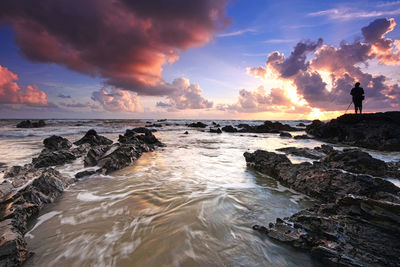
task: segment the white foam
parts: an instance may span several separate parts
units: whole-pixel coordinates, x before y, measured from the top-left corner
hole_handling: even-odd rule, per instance
[[[48,213],[47,213],[41,216],[37,219],[37,223],[35,225],[30,231],[25,234],[25,237],[31,238],[31,240],[35,236],[30,233],[33,231],[39,226],[46,221],[49,220],[55,216],[62,213],[61,211],[53,211]]]

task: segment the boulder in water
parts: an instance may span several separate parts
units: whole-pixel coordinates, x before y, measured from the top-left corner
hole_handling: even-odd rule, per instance
[[[109,145],[111,145],[113,142],[109,139],[103,136],[98,135],[96,131],[93,128],[86,133],[84,137],[83,137],[79,140],[73,143],[76,145],[89,144],[90,144],[90,146]]]
[[[15,126],[18,128],[38,128],[46,126],[44,120],[40,120],[36,122],[33,122],[29,120],[25,120],[20,122]]]

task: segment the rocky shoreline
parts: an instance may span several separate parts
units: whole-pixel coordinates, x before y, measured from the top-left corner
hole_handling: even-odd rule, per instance
[[[387,177],[400,179],[400,173],[398,164],[389,164],[372,157],[367,153],[356,149],[346,149],[342,151],[338,151],[327,145],[313,149],[295,148],[279,149],[286,153],[320,160],[312,163],[293,164],[285,155],[261,150],[243,153],[248,166],[277,180],[287,186],[318,200],[320,204],[283,219],[277,218],[275,223],[271,223],[267,226],[253,225],[254,229],[272,238],[299,248],[308,250],[319,260],[333,266],[399,266],[398,258],[400,254],[400,188],[382,178]]]
[[[95,130],[89,130],[83,138],[72,144],[68,139],[58,136],[52,136],[43,140],[44,148],[38,156],[32,159],[32,163],[21,166],[15,166],[5,169],[4,180],[0,185],[0,266],[18,266],[24,263],[32,254],[26,247],[24,236],[27,231],[27,226],[37,215],[46,204],[54,202],[70,184],[85,176],[100,173],[106,174],[123,168],[134,162],[145,152],[149,152],[164,145],[146,128],[141,127],[125,131],[125,135],[120,135],[117,144],[105,137],[98,135]],[[84,167],[92,167],[94,169],[76,173],[74,178],[66,177],[52,167],[70,163],[80,157],[83,157]]]

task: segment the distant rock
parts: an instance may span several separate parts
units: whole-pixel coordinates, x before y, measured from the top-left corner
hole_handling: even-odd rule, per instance
[[[222,131],[227,132],[233,133],[238,131],[236,128],[230,125],[222,127]]]
[[[298,131],[305,130],[299,128],[293,127],[287,124],[283,124],[279,122],[276,122],[266,121],[262,124],[253,126],[248,124],[240,124],[238,125],[239,131],[238,129],[239,132],[258,133],[279,133],[283,131]]]
[[[299,127],[303,127],[307,126],[303,123],[300,123],[296,125]]]
[[[280,137],[286,137],[291,138],[292,136],[290,133],[282,131],[281,133],[280,131]]]
[[[218,133],[218,134],[222,133],[221,129],[219,128],[210,128],[210,133]]]
[[[184,134],[187,135],[190,133],[187,131],[185,131]]]
[[[400,151],[400,112],[396,111],[397,112],[374,113],[368,114],[346,114],[341,116],[326,123],[316,120],[306,127],[306,132],[318,139],[334,143],[341,143],[349,145],[385,151]]]
[[[38,128],[46,126],[45,122],[44,120],[40,120],[36,122],[33,122],[29,120],[25,120],[20,122],[15,126],[18,128]]]
[[[220,124],[215,123],[217,122],[212,122],[213,127],[221,127]]]
[[[107,145],[111,145],[113,142],[109,139],[103,136],[98,135],[96,131],[93,128],[86,133],[84,137],[83,137],[79,140],[73,143],[76,145],[88,144],[91,146]]]
[[[302,135],[297,135],[292,138],[296,139],[312,139],[312,137],[311,137],[306,134]]]
[[[205,124],[201,122],[195,122],[197,123],[192,123],[187,126],[190,127],[199,128],[203,128],[207,127],[207,124]]]

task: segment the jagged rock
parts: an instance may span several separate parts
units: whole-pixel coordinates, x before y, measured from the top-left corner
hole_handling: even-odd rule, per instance
[[[218,134],[222,133],[221,129],[219,128],[210,128],[210,133],[218,133]]]
[[[71,162],[77,158],[75,154],[71,151],[67,150],[59,150],[55,151],[42,151],[42,153],[40,153],[38,157],[32,159],[32,164],[33,164],[35,168],[39,168],[53,166],[63,165],[63,164]]]
[[[113,142],[109,139],[103,136],[98,135],[96,131],[93,128],[86,133],[84,137],[73,143],[76,145],[81,145],[86,143],[91,145],[92,146],[107,145],[111,145]]]
[[[120,135],[118,140],[120,143],[127,144],[135,144],[139,146],[143,144],[143,143],[149,145],[163,146],[163,145],[153,134],[149,129],[145,128],[136,128],[132,129],[127,129],[124,135]],[[140,133],[145,133],[143,134],[145,135],[141,134]]]
[[[94,170],[84,170],[86,171],[82,171],[75,174],[75,178],[78,179],[83,178],[83,177],[92,175],[96,173],[96,171]]]
[[[330,168],[336,168],[348,171],[354,173],[369,174],[373,176],[385,177],[388,170],[388,166],[384,161],[374,158],[367,153],[357,149],[345,149],[342,151],[337,151],[335,150],[331,152],[325,157],[321,161],[324,165]]]
[[[313,149],[306,148],[290,147],[287,147],[283,148],[275,149],[278,151],[284,152],[284,153],[302,157],[304,157],[312,159],[320,159],[326,154],[324,154]]]
[[[292,136],[290,133],[282,131],[281,133],[280,131],[280,137],[287,137],[291,138]]]
[[[87,153],[87,154],[84,159],[84,166],[87,167],[95,166],[97,164],[97,160],[107,152],[111,147],[109,144],[109,146],[105,145],[107,146],[99,146],[91,148]]]
[[[400,189],[390,182],[383,179],[373,177],[366,175],[357,175],[344,172],[340,170],[330,169],[318,162],[310,163],[292,164],[285,155],[259,150],[252,153],[245,152],[244,155],[248,166],[251,167],[276,179],[285,185],[307,195],[326,202],[333,201],[348,194],[352,194],[369,197],[370,198],[391,201],[397,201],[400,197]]]
[[[217,122],[212,122],[212,125],[215,127],[221,127],[220,124],[215,123]]]
[[[334,152],[334,148],[332,146],[324,144],[323,144],[319,147],[315,147],[314,149],[325,154],[328,154]]]
[[[52,136],[45,139],[43,141],[44,146],[49,150],[54,150],[69,149],[72,145],[72,143],[67,139],[60,136],[52,135]]]
[[[236,129],[236,128],[230,125],[229,125],[222,127],[222,131],[227,132],[231,132],[231,133],[239,131]]]
[[[333,143],[340,143],[373,149],[387,151],[400,151],[400,112],[386,112],[384,113],[362,114],[345,114],[327,123],[316,120],[306,127],[306,132],[312,135],[316,138]]]
[[[32,122],[29,120],[25,120],[23,121],[22,121],[15,126],[18,128],[38,128],[46,126],[44,120],[40,120],[36,122]]]
[[[75,180],[71,178],[63,177],[59,172],[51,168],[47,169],[35,169],[29,164],[23,167],[15,168],[8,175],[6,181],[1,184],[1,191],[3,194],[4,184],[12,185],[11,192],[7,193],[7,196],[1,198],[0,205],[1,222],[0,223],[0,266],[19,266],[28,258],[30,254],[26,249],[26,244],[23,237],[27,230],[27,225],[38,213],[42,209],[45,204],[53,202],[64,190],[70,184]],[[23,185],[20,181],[24,181]]]
[[[276,223],[270,223],[269,228],[257,225],[253,226],[254,229],[266,234],[270,237],[297,247],[311,251],[312,255],[326,263],[336,266],[399,266],[398,258],[400,254],[400,204],[378,200],[374,200],[359,196],[347,195],[340,199],[336,203],[317,205],[313,208],[302,211],[284,220],[278,219]]]
[[[203,128],[207,127],[207,124],[205,124],[201,122],[196,122],[198,123],[192,123],[188,125],[188,127]]]

